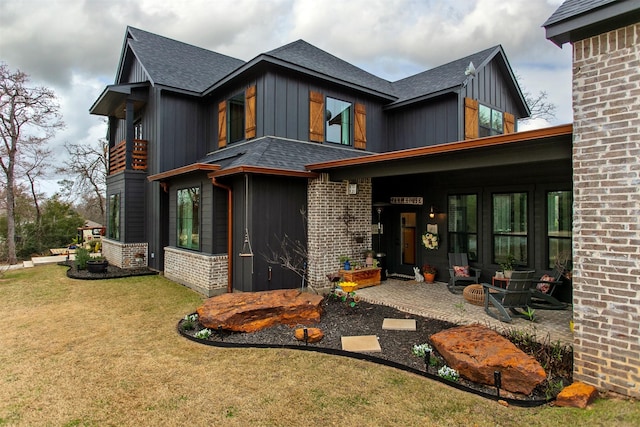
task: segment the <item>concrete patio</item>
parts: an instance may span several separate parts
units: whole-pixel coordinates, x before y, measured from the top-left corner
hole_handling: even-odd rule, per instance
[[[453,294],[447,288],[446,283],[436,282],[431,284],[389,279],[379,285],[356,290],[357,294],[363,301],[390,306],[406,312],[426,317],[448,321],[460,325],[477,323],[486,325],[500,332],[508,330],[517,330],[536,335],[537,340],[541,342],[547,340],[552,343],[559,341],[563,344],[573,344],[573,335],[570,329],[570,322],[572,318],[572,311],[571,307],[565,310],[551,310],[535,309],[535,323],[521,318],[514,318],[511,323],[504,323],[486,314],[483,307],[469,303],[463,298],[462,294]]]

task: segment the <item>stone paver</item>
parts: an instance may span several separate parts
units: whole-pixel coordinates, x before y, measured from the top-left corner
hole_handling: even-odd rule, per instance
[[[416,331],[417,328],[415,319],[404,319],[386,318],[383,320],[382,329],[385,330],[395,330],[412,331]]]
[[[446,283],[436,282],[432,284],[393,280],[389,279],[379,285],[358,290],[357,294],[363,301],[390,306],[405,312],[431,318],[438,319],[461,325],[479,323],[501,332],[512,330],[522,331],[534,335],[538,341],[543,342],[547,341],[553,344],[559,341],[563,344],[573,344],[573,335],[570,329],[570,321],[572,317],[572,311],[571,307],[565,310],[551,310],[535,309],[536,322],[531,322],[525,319],[514,318],[512,323],[504,323],[486,314],[483,307],[474,305],[466,301],[461,294],[452,294],[447,288]]]
[[[346,351],[357,352],[381,352],[381,348],[377,336],[373,335],[368,335],[364,336],[345,336],[341,337],[342,349]]]

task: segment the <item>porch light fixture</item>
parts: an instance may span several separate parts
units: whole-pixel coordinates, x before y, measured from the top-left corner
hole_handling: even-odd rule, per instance
[[[429,218],[433,219],[434,217],[435,219],[435,211],[433,206],[431,206],[430,209]]]

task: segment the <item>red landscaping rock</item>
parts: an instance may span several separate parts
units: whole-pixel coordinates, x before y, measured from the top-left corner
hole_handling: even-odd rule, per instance
[[[566,387],[557,395],[555,403],[556,406],[569,407],[574,407],[584,409],[597,397],[598,393],[595,387],[579,382],[574,382],[574,383]]]
[[[475,382],[494,386],[494,372],[500,370],[502,389],[527,395],[531,394],[535,387],[546,379],[546,373],[540,364],[532,357],[523,352],[507,339],[493,330],[481,325],[470,325],[452,328],[432,335],[430,339],[434,347],[444,358],[449,366],[457,370],[461,376]]]
[[[321,341],[324,337],[324,334],[321,329],[317,328],[307,328],[307,343],[313,343]],[[300,341],[305,341],[304,334],[304,327],[296,329],[294,334],[296,339]]]
[[[244,332],[252,332],[278,324],[283,324],[293,326],[301,324],[311,324],[320,320],[322,308],[321,304],[322,300],[321,296],[290,289],[258,292],[234,293],[229,293],[209,298],[197,310],[199,321],[203,326],[214,330],[220,327],[225,330]]]

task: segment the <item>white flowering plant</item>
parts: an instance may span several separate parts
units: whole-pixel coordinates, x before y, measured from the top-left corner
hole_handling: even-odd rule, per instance
[[[182,324],[183,329],[188,330],[193,330],[195,327],[195,325],[198,320],[198,315],[199,314],[195,313],[190,315],[185,315]]]
[[[428,352],[432,352],[432,348],[429,344],[425,343],[421,344],[413,345],[412,349],[412,353],[416,356],[422,358],[424,358],[426,353]]]
[[[210,330],[206,328],[199,331],[194,334],[194,337],[200,339],[208,339],[211,335],[211,330]]]
[[[439,377],[446,379],[450,381],[456,382],[458,381],[460,377],[458,371],[446,365],[444,365],[439,369],[437,373]]]
[[[427,249],[434,250],[438,249],[439,245],[439,237],[436,233],[426,232],[422,237],[422,242],[423,244]]]

